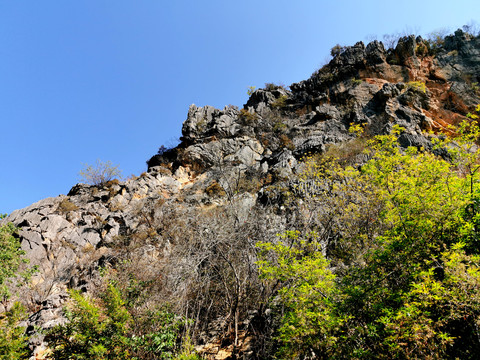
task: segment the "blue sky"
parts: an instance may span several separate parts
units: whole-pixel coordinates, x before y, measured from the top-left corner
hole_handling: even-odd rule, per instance
[[[79,181],[78,173],[84,163],[93,163],[98,159],[120,165],[124,175],[139,174],[146,170],[145,161],[155,154],[160,145],[175,145],[190,104],[215,106],[221,108],[228,104],[242,106],[247,100],[247,88],[251,86],[262,87],[267,82],[290,84],[307,78],[329,58],[330,48],[336,44],[351,45],[358,41],[365,41],[367,36],[409,31],[424,34],[443,27],[453,30],[472,21],[480,12],[480,1],[387,1],[259,0],[223,1],[97,0],[68,1],[30,0],[14,1],[0,0],[0,117],[1,121],[0,154],[0,213],[9,213],[46,197],[64,194]]]

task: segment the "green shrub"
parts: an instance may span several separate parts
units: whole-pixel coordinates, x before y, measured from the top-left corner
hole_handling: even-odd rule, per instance
[[[281,109],[285,107],[286,105],[286,101],[288,98],[288,96],[286,95],[281,95],[280,97],[274,100],[271,104],[272,108],[277,109]]]
[[[421,56],[426,56],[428,53],[428,46],[423,43],[421,43],[417,45],[415,51],[416,55]]]
[[[22,271],[22,264],[28,263],[28,260],[23,257],[25,253],[21,250],[19,240],[14,236],[17,230],[13,224],[9,223],[0,227],[0,298],[4,305],[8,306],[8,300],[11,296],[10,287],[13,280],[17,281],[18,284],[21,278],[26,282],[34,271],[36,271],[36,267]],[[0,314],[0,359],[10,360],[23,359],[27,358],[28,352],[28,338],[25,334],[25,327],[19,325],[27,317],[23,306],[19,303],[15,302],[8,311]],[[0,215],[1,220],[6,215]]]
[[[147,358],[164,359],[172,359],[179,348],[179,341],[180,333],[186,323],[185,319],[170,312],[167,307],[159,307],[155,309],[141,311],[137,304],[142,298],[143,286],[149,285],[132,279],[122,290],[114,281],[110,281],[105,289],[98,298],[88,297],[77,291],[70,291],[71,301],[67,306],[65,314],[68,320],[66,324],[57,326],[47,332],[46,339],[52,351],[52,357],[57,360],[78,359],[143,359]]]
[[[49,331],[46,338],[52,351],[53,358],[57,360],[69,359],[73,358],[78,359],[129,359],[129,340],[127,336],[128,325],[131,320],[131,316],[127,311],[118,291],[114,286],[110,285],[104,294],[102,304],[99,300],[88,298],[77,291],[70,291],[71,301],[64,312],[69,322],[64,325],[58,325]]]
[[[480,104],[476,106],[475,109],[474,113],[473,113],[470,112],[466,114],[466,117],[473,120],[477,120],[479,118],[480,110]]]
[[[280,89],[280,88],[285,89],[285,85],[281,84],[267,83],[265,83],[265,88],[267,91],[271,91],[275,90]]]
[[[10,223],[0,226],[0,300],[5,302],[10,298],[11,294],[9,287],[9,283],[14,279],[22,279],[27,280],[34,271],[36,271],[36,267],[28,270],[21,271],[22,264],[29,263],[28,259],[24,258],[25,252],[21,249],[19,240],[14,236],[17,230],[13,224]],[[3,214],[0,218],[6,217]]]
[[[420,91],[424,93],[426,92],[426,87],[425,83],[418,81],[411,81],[406,84],[408,89],[412,89],[418,91]]]
[[[336,44],[336,45],[332,47],[330,51],[330,55],[333,57],[335,57],[339,55],[345,51],[346,47],[338,44]]]
[[[471,89],[474,93],[479,94],[480,92],[480,87],[478,82],[472,82],[470,88],[471,86]]]
[[[241,109],[238,116],[243,122],[244,124],[249,125],[253,125],[258,119],[258,115],[255,113],[249,112],[249,111],[245,109]]]
[[[277,291],[272,303],[281,321],[275,336],[280,343],[279,359],[298,359],[313,355],[323,359],[474,359],[480,350],[476,331],[480,312],[480,176],[478,163],[480,151],[475,143],[480,137],[480,128],[476,122],[464,122],[458,127],[456,139],[434,140],[434,147],[448,150],[449,162],[431,153],[413,148],[401,149],[396,139],[401,130],[397,127],[392,134],[379,136],[366,144],[370,160],[360,168],[344,166],[335,161],[320,164],[308,161],[299,181],[312,192],[305,191],[301,204],[305,212],[317,217],[313,231],[287,231],[276,241],[259,243],[260,259],[258,263],[261,275],[267,286],[275,286]]]
[[[25,308],[20,303],[15,302],[9,310],[2,314],[0,314],[0,360],[20,360],[28,358],[29,353],[28,338],[25,333],[26,328],[20,325],[21,322],[27,319]]]
[[[363,80],[361,79],[352,78],[351,81],[351,83],[355,86],[362,84]]]
[[[281,118],[277,118],[274,120],[278,120],[274,123],[272,131],[273,130],[276,133],[281,133],[287,130],[288,127],[287,124],[284,123]]]

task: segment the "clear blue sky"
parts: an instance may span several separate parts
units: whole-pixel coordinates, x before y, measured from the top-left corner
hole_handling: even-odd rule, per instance
[[[9,213],[46,197],[67,193],[78,181],[78,172],[84,163],[94,163],[96,159],[109,160],[120,165],[124,175],[139,174],[146,170],[145,161],[156,152],[160,144],[173,145],[178,138],[190,104],[220,107],[229,104],[241,106],[247,101],[247,86],[261,87],[267,82],[290,84],[308,78],[328,57],[330,48],[336,44],[351,45],[371,34],[381,35],[410,29],[422,34],[444,27],[454,30],[471,21],[480,13],[480,1],[398,1],[248,0],[182,1],[148,0],[16,1],[0,0],[0,116],[1,122],[0,153],[0,213]]]

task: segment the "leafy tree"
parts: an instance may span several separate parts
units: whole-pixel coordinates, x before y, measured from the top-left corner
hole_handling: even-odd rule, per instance
[[[164,307],[159,307],[141,312],[134,297],[141,298],[141,286],[133,280],[125,289],[113,281],[109,281],[108,285],[98,298],[87,297],[76,291],[70,291],[71,301],[66,310],[67,323],[55,327],[48,332],[46,339],[52,349],[52,357],[57,360],[70,359],[172,359],[179,349],[178,342],[185,320],[181,317],[177,316]]]
[[[29,354],[28,337],[25,333],[25,327],[21,325],[22,321],[26,320],[26,314],[25,309],[19,302],[15,302],[9,310],[2,314],[0,314],[0,360],[18,360],[27,358]]]
[[[345,51],[345,46],[342,46],[338,44],[335,45],[335,46],[331,48],[330,53],[331,56],[334,57],[338,56],[339,55]]]
[[[25,253],[20,247],[18,239],[14,237],[16,230],[15,226],[8,222],[7,224],[0,226],[0,296],[5,302],[11,295],[8,285],[10,280],[21,275],[27,276],[29,273],[19,271],[21,264],[29,262],[28,260],[22,257]],[[4,215],[0,217],[4,219],[5,215]]]
[[[109,161],[103,162],[98,159],[94,165],[85,164],[83,169],[79,173],[80,178],[88,184],[93,185],[101,185],[116,178],[121,177],[121,172],[118,167],[118,165],[114,165]]]
[[[0,226],[0,296],[4,305],[8,310],[0,315],[0,359],[24,359],[28,353],[28,338],[25,334],[25,327],[20,324],[26,318],[25,309],[18,301],[9,306],[8,301],[11,297],[10,284],[13,279],[28,279],[31,274],[36,269],[22,270],[22,264],[27,263],[27,259],[23,258],[24,252],[21,250],[19,240],[14,236],[16,229],[13,224],[8,223]],[[1,220],[6,215],[0,215]]]
[[[264,260],[258,262],[260,272],[263,279],[289,284],[279,289],[278,293],[285,311],[279,331],[279,340],[284,344],[280,353],[283,358],[293,358],[320,348],[328,349],[336,340],[333,335],[345,319],[337,315],[332,304],[337,301],[340,294],[335,286],[336,277],[328,267],[329,263],[318,249],[315,232],[303,239],[298,231],[288,231],[280,237],[284,240],[275,244],[269,243],[259,243],[258,246],[261,250],[261,256]],[[270,251],[277,255],[274,260],[265,260]]]
[[[126,359],[130,358],[128,350],[128,340],[126,336],[127,324],[130,318],[117,289],[110,285],[104,295],[104,308],[96,304],[94,300],[83,296],[77,291],[70,291],[72,302],[65,313],[68,321],[65,325],[58,325],[50,331],[46,338],[53,350],[52,354],[54,359]]]
[[[478,228],[479,215],[478,206],[479,187],[478,160],[479,151],[474,142],[479,138],[480,130],[474,121],[459,126],[457,139],[435,140],[436,153],[444,152],[448,161],[422,149],[411,148],[404,150],[398,146],[397,137],[401,129],[396,128],[393,133],[377,137],[369,142],[367,150],[369,161],[361,167],[342,167],[334,160],[321,163],[310,161],[301,180],[304,198],[301,204],[306,212],[315,210],[316,221],[309,224],[316,232],[316,236],[287,233],[276,243],[265,243],[257,245],[262,249],[262,259],[259,263],[261,275],[266,281],[277,284],[283,314],[277,337],[281,344],[282,358],[299,358],[312,355],[317,358],[414,359],[474,358],[479,351],[480,298]]]

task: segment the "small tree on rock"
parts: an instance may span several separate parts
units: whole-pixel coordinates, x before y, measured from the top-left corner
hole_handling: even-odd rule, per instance
[[[116,178],[121,177],[121,170],[119,170],[118,165],[114,165],[109,161],[103,162],[98,159],[94,165],[84,164],[84,168],[79,173],[81,180],[88,184],[93,185],[101,185]]]

